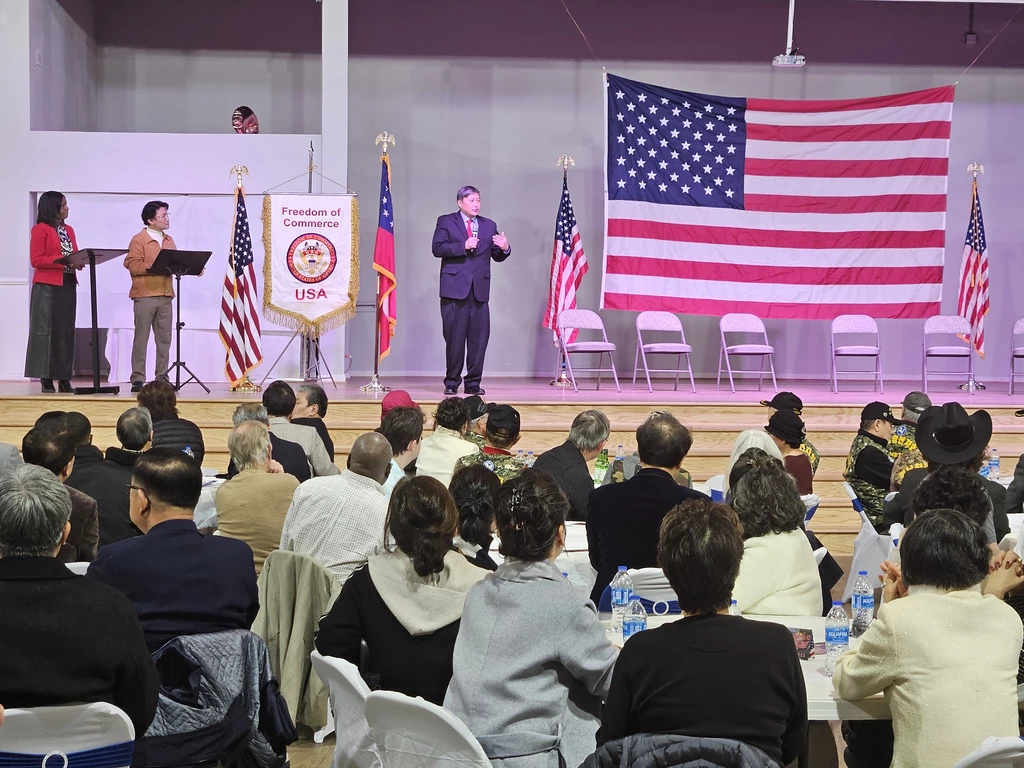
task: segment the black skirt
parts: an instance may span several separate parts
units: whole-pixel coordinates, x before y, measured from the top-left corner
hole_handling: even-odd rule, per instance
[[[73,368],[77,293],[75,283],[57,286],[34,283],[31,290],[29,337],[26,355],[25,374],[26,378],[35,378],[59,380],[71,380]]]

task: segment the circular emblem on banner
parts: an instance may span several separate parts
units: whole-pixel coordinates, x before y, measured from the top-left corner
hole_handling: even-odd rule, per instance
[[[321,282],[329,277],[335,269],[337,262],[337,255],[334,245],[324,236],[313,233],[308,233],[297,237],[288,248],[287,257],[288,268],[293,276],[302,283],[313,284]]]
[[[900,425],[895,429],[895,434],[899,436],[906,436],[909,432],[908,426],[904,425]]]

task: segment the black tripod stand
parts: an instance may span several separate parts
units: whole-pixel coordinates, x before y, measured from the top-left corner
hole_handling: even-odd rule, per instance
[[[149,271],[154,274],[171,275],[175,280],[176,302],[175,344],[176,348],[175,361],[164,371],[156,377],[170,379],[170,372],[174,371],[174,387],[177,392],[185,385],[192,382],[198,383],[209,395],[211,390],[181,359],[181,331],[185,324],[181,319],[181,276],[186,275],[201,275],[212,252],[184,251],[164,249],[158,255]],[[187,372],[189,378],[181,382],[181,371]]]

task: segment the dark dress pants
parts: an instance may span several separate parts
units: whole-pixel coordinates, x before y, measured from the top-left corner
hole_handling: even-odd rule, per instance
[[[473,391],[480,387],[485,354],[490,332],[488,303],[478,301],[471,291],[466,299],[452,299],[440,298],[443,335],[446,343],[446,374],[444,382],[446,388],[457,389],[462,381],[462,375],[464,364],[466,369],[465,384],[466,391]]]

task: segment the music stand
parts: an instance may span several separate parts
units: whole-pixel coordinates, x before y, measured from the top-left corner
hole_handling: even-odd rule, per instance
[[[162,249],[149,270],[149,274],[170,275],[175,278],[176,300],[176,358],[166,371],[156,374],[169,379],[170,370],[175,370],[175,390],[179,391],[185,384],[195,381],[209,394],[211,390],[187,366],[181,359],[180,340],[184,324],[181,320],[181,276],[186,275],[198,276],[203,272],[212,252],[208,251],[186,251],[171,249]],[[182,369],[190,375],[183,384],[180,377]]]
[[[100,386],[99,344],[96,275],[96,265],[113,259],[122,257],[126,253],[126,249],[95,249],[89,248],[79,250],[56,261],[74,267],[89,266],[91,309],[91,335],[93,351],[92,357],[93,367],[93,385],[89,387],[74,387],[72,392],[76,395],[97,394],[119,394],[119,386]]]

